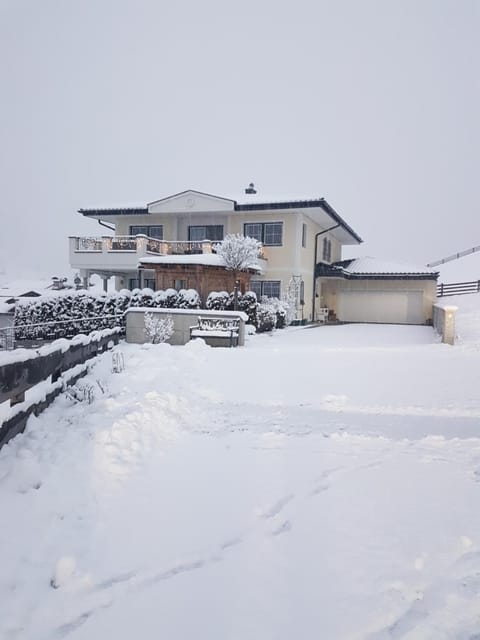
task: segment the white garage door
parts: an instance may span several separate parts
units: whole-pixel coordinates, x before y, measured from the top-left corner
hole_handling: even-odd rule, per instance
[[[337,316],[340,321],[415,324],[423,324],[425,320],[423,312],[423,291],[340,291],[338,295],[337,307],[338,311]]]

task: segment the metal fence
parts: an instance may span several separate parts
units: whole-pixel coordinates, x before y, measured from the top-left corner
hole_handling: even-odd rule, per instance
[[[437,285],[437,297],[442,297],[474,293],[480,293],[480,280],[475,281],[464,282],[454,283],[441,283]]]
[[[10,326],[8,327],[4,327],[0,328],[0,349],[9,350],[13,350],[15,343],[14,327]]]

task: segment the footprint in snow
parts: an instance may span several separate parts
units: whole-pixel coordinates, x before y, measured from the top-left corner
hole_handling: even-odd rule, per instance
[[[294,494],[288,494],[276,502],[264,512],[261,516],[264,519],[270,519],[274,517],[279,514],[290,501],[294,498]]]
[[[273,536],[277,536],[281,534],[286,533],[292,529],[292,525],[290,521],[289,520],[285,520],[280,526],[271,532],[272,537]]]

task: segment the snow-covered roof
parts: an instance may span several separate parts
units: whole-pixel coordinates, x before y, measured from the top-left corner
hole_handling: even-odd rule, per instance
[[[344,244],[357,244],[363,242],[359,235],[350,227],[324,198],[319,196],[287,195],[283,197],[278,195],[271,196],[262,193],[248,194],[244,193],[231,197],[209,194],[191,189],[182,192],[141,204],[123,204],[116,207],[111,205],[83,208],[78,211],[86,216],[104,216],[139,215],[148,214],[151,205],[190,194],[204,196],[229,201],[228,211],[234,212],[243,211],[289,210],[308,209],[312,218],[322,226],[336,223],[332,229],[332,234]]]
[[[174,255],[141,258],[141,264],[192,264],[212,266],[220,266],[225,267],[225,261],[220,255],[212,253],[210,254]],[[257,265],[253,265],[249,268],[253,270],[261,271],[261,267]]]
[[[146,202],[131,202],[129,203],[109,204],[95,205],[83,207],[79,210],[80,212],[87,211],[115,211],[138,210],[143,210],[147,211],[148,205]]]
[[[379,259],[372,257],[361,257],[352,260],[349,264],[343,263],[343,271],[347,273],[361,275],[361,274],[370,275],[421,275],[425,274],[431,276],[439,272],[423,265],[415,265],[393,262]]]
[[[235,196],[231,196],[231,199],[241,205],[246,204],[284,203],[287,202],[297,203],[302,202],[315,202],[323,199],[323,197],[317,194],[313,195],[311,194],[307,196],[300,194],[267,194],[263,193],[251,194],[242,193]]]

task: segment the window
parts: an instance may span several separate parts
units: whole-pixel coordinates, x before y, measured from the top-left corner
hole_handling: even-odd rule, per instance
[[[281,281],[266,280],[262,281],[258,280],[253,280],[255,281],[251,281],[250,286],[251,290],[255,292],[259,300],[262,296],[280,298],[281,288]]]
[[[323,260],[327,262],[331,262],[331,242],[329,239],[325,238],[323,240],[323,248],[322,252]]]
[[[137,288],[138,288],[138,278],[130,278],[128,281],[128,287],[130,291],[132,291]]]
[[[132,236],[142,234],[152,238],[163,240],[163,225],[152,225],[148,226],[142,225],[135,225],[130,227],[130,234],[128,234]]]
[[[244,223],[244,235],[255,238],[267,246],[281,246],[283,243],[283,222],[274,222],[270,223]]]
[[[224,236],[223,225],[202,225],[200,226],[189,226],[189,241],[198,242],[205,240],[218,241],[222,241]]]
[[[142,278],[142,288],[149,288],[155,291],[156,289],[156,283],[154,278]],[[140,288],[139,279],[137,278],[130,278],[128,281],[128,287],[130,291],[135,289]]]
[[[143,281],[143,287],[145,288],[149,288],[155,291],[156,286],[155,285],[155,279],[153,278],[144,278]]]
[[[307,236],[307,227],[306,223],[303,223],[302,226],[302,247],[305,248],[306,248]]]
[[[186,289],[186,281],[182,279],[175,279],[174,282],[174,289],[177,291],[179,291],[183,289]]]

